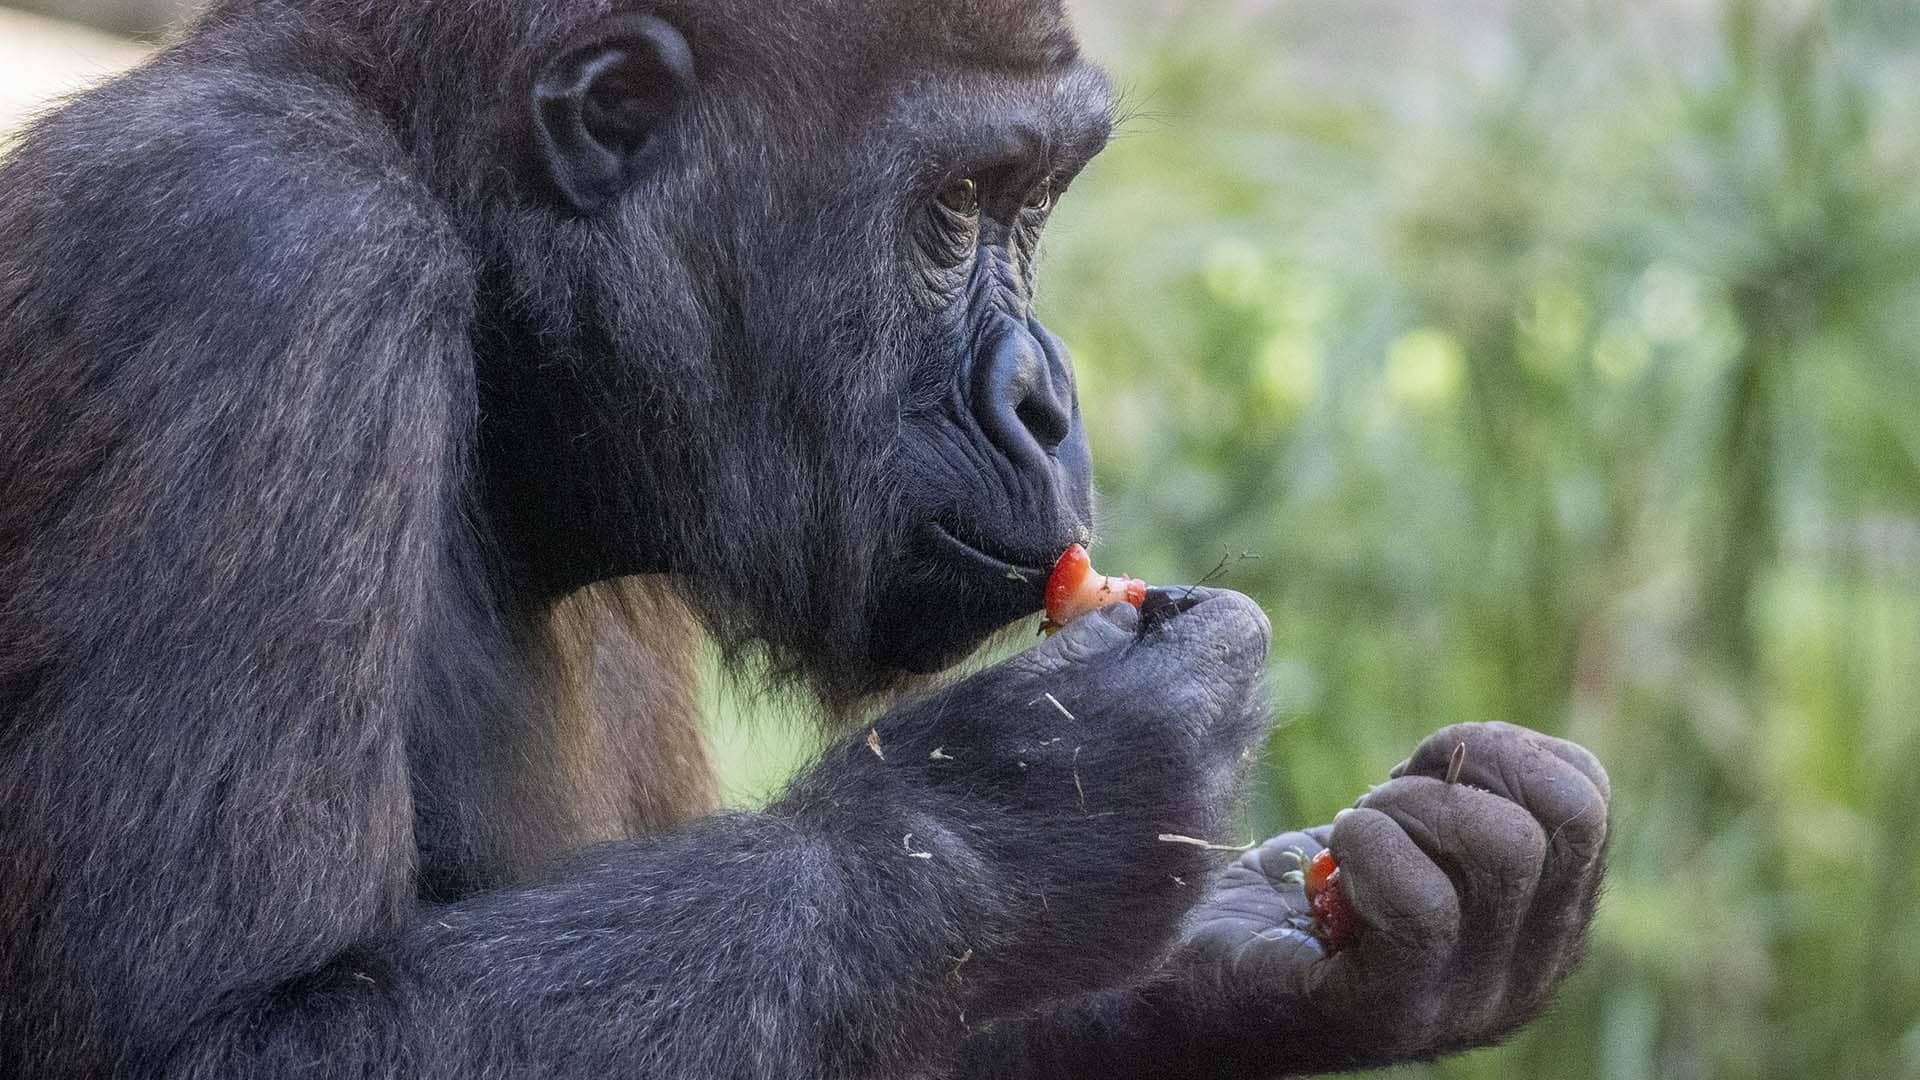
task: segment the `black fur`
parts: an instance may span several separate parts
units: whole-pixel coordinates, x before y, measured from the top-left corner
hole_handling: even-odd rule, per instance
[[[990,1073],[1016,1060],[1136,1060],[1160,1030],[1239,1031],[1255,994],[1174,995],[1194,1014],[1117,1022],[1193,981],[1182,961],[1155,971],[1208,882],[1209,854],[1161,835],[1220,836],[1236,775],[1258,733],[1266,622],[1245,598],[1213,593],[1142,628],[1130,611],[1093,617],[1010,662],[889,711],[836,744],[765,813],[718,815],[691,705],[697,627],[847,716],[951,663],[1038,603],[1046,565],[1090,528],[1090,470],[1063,348],[1032,319],[1033,252],[1048,206],[1108,135],[1107,83],[1081,61],[1056,4],[1017,0],[663,0],[619,13],[600,0],[223,0],[163,55],[35,125],[0,165],[0,1073],[43,1080],[247,1077],[900,1077]],[[1307,999],[1300,1014],[1395,1057],[1466,1045],[1494,1030],[1484,1016],[1422,1027],[1336,1014]],[[1593,893],[1577,874],[1527,945],[1564,970]],[[640,65],[595,83],[601,47]]]

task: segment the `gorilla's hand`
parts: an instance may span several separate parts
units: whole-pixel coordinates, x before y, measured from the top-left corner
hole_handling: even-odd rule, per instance
[[[1256,1041],[1263,1030],[1286,1036],[1289,1072],[1424,1058],[1497,1041],[1537,1014],[1577,962],[1602,874],[1609,798],[1608,777],[1589,752],[1571,743],[1506,724],[1450,726],[1425,740],[1413,757],[1330,826],[1277,837],[1239,859],[1193,916],[1177,968],[1202,1008],[1225,1010],[1208,1028],[1228,1028]],[[1354,944],[1331,956],[1308,932],[1304,894],[1293,871],[1329,842],[1340,866],[1346,895],[1363,925]],[[1455,784],[1447,781],[1451,761],[1463,754]]]
[[[1139,614],[1123,606],[1086,616],[1044,644],[921,701],[897,709],[825,761],[797,794],[812,790],[811,804],[862,802],[866,816],[897,807],[881,865],[885,874],[922,873],[938,885],[937,915],[953,936],[943,945],[972,1017],[983,1019],[1136,975],[1175,943],[1183,917],[1203,894],[1221,860],[1198,845],[1162,837],[1223,839],[1246,754],[1265,731],[1265,712],[1257,692],[1271,630],[1259,608],[1239,594],[1207,590],[1190,610],[1142,626]]]

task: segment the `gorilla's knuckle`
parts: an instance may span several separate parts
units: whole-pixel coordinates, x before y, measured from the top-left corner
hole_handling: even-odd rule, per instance
[[[1563,817],[1543,820],[1548,848],[1556,869],[1562,872],[1582,872],[1594,867],[1606,848],[1610,827],[1607,806],[1601,799],[1593,798]]]
[[[1543,871],[1548,842],[1540,825],[1527,811],[1508,800],[1461,785],[1450,785],[1421,776],[1393,782],[1365,800],[1367,806],[1386,815],[1420,851],[1439,866],[1477,909],[1516,910],[1523,906]]]
[[[1457,897],[1431,856],[1440,848],[1436,834],[1424,819],[1391,805],[1385,809],[1366,807],[1343,812],[1336,817],[1330,844],[1340,862],[1351,895],[1366,917],[1368,904],[1378,905],[1398,923],[1411,919],[1425,923],[1457,911]]]
[[[1271,628],[1264,613],[1251,600],[1239,594],[1222,592],[1168,623],[1162,624],[1140,641],[1138,653],[1152,657],[1163,670],[1184,670],[1206,681],[1232,685],[1248,683],[1264,671],[1271,638]]]
[[[1264,664],[1271,641],[1272,630],[1270,620],[1262,609],[1250,598],[1239,593],[1222,591],[1187,616],[1199,616],[1195,623],[1205,627],[1225,654],[1238,664],[1257,667]]]
[[[1550,845],[1557,851],[1564,850],[1584,859],[1604,844],[1609,826],[1609,808],[1606,798],[1582,774],[1567,766],[1540,771],[1524,779],[1522,802],[1546,831]]]
[[[1582,776],[1594,789],[1603,804],[1611,801],[1611,783],[1609,774],[1595,754],[1580,745],[1568,740],[1542,736],[1544,746]]]
[[[1379,889],[1370,897],[1366,885],[1352,886],[1356,906],[1362,910],[1371,927],[1395,942],[1402,953],[1423,953],[1438,956],[1448,955],[1454,946],[1460,915],[1459,899],[1452,889],[1436,879],[1419,888]]]
[[[1366,834],[1375,835],[1380,817],[1396,828],[1422,850],[1431,853],[1443,850],[1444,844],[1436,825],[1444,825],[1446,816],[1441,791],[1425,778],[1404,778],[1382,786],[1362,799],[1358,808],[1336,815],[1334,827],[1336,837],[1361,831],[1364,822]]]
[[[1537,822],[1523,812],[1509,813],[1494,811],[1459,825],[1453,837],[1453,857],[1471,872],[1467,875],[1477,886],[1493,893],[1488,899],[1515,908],[1530,895],[1545,863],[1547,840]]]

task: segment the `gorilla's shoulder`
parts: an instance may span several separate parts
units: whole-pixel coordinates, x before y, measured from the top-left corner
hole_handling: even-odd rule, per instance
[[[0,302],[21,316],[5,330],[10,344],[57,354],[66,342],[84,342],[82,362],[94,364],[138,356],[163,363],[214,358],[213,342],[241,354],[288,344],[300,334],[354,332],[351,322],[369,329],[381,310],[462,318],[471,288],[469,261],[441,202],[434,198],[387,122],[323,81],[170,61],[165,57],[75,99],[32,125],[0,165],[0,233],[16,241],[0,257]]]
[[[185,62],[165,54],[141,68],[76,97],[32,124],[0,164],[0,216],[24,242],[16,250],[75,256],[82,247],[150,253],[159,248],[184,256],[278,262],[323,256],[326,244],[376,238],[385,247],[451,235],[447,219],[388,121],[334,82],[293,72],[268,74],[237,59],[230,65]],[[58,244],[36,245],[34,230],[52,228],[61,233]]]

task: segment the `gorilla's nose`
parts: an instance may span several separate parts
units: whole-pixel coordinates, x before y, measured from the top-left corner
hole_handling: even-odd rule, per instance
[[[1010,326],[988,352],[973,404],[980,425],[991,440],[1016,464],[1034,464],[1034,457],[1053,453],[1072,433],[1075,417],[1074,388],[1068,354],[1063,344],[1035,321],[1023,326]]]

